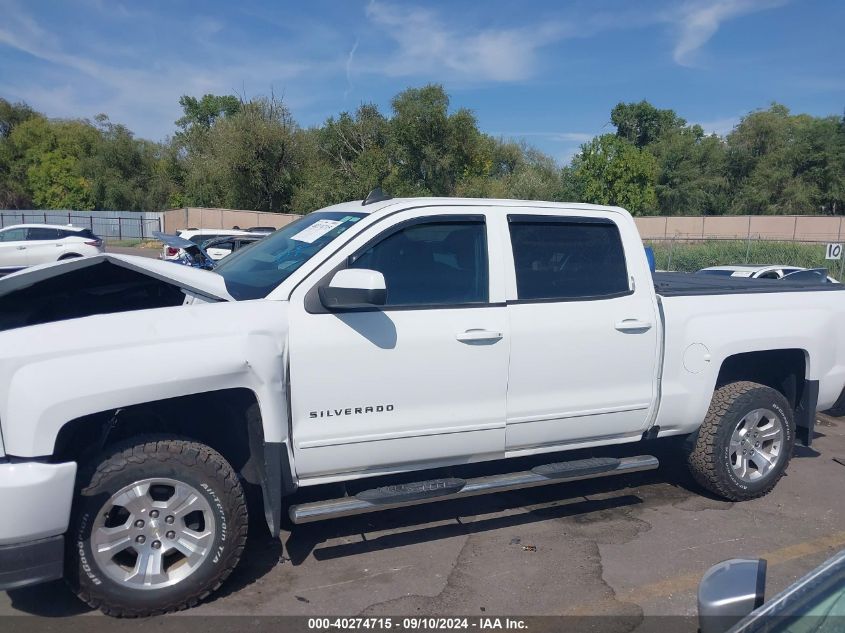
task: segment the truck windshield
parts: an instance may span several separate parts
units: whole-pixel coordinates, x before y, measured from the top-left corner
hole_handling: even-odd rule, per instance
[[[237,300],[243,300],[263,298],[318,252],[361,219],[365,214],[342,212],[313,212],[255,243],[249,248],[237,251],[225,258],[215,270],[224,278],[228,292]]]

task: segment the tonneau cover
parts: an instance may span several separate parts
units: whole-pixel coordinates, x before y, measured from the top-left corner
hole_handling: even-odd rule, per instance
[[[654,288],[657,294],[664,297],[709,295],[776,293],[845,291],[845,284],[837,283],[821,283],[817,281],[803,280],[796,281],[767,279],[754,279],[673,272],[653,273]]]

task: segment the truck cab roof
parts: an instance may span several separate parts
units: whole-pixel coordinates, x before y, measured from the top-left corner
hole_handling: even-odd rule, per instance
[[[443,197],[407,197],[405,198],[392,198],[366,204],[364,200],[349,201],[326,207],[319,211],[351,212],[367,214],[371,215],[389,210],[397,210],[412,207],[443,206],[468,206],[503,207],[510,208],[521,206],[531,206],[539,208],[560,208],[621,213],[628,213],[624,209],[614,206],[599,205],[573,202],[549,202],[545,201],[481,198]]]

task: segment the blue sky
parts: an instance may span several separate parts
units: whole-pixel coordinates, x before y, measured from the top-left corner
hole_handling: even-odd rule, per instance
[[[526,140],[565,163],[583,141],[610,128],[609,112],[616,102],[646,99],[712,131],[724,134],[747,112],[778,100],[797,112],[841,115],[845,104],[845,54],[841,45],[845,24],[845,3],[840,0],[488,0],[484,2],[401,0],[218,1],[0,0],[0,97],[26,102],[53,117],[91,117],[102,111],[146,138],[161,139],[173,132],[180,94],[233,93],[247,98],[271,93],[284,97],[300,125],[314,125],[343,110],[354,110],[361,102],[374,102],[388,113],[390,98],[405,87],[440,81],[449,90],[453,106],[473,109],[484,132]]]

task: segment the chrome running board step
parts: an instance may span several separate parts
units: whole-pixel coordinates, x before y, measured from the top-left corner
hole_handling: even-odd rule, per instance
[[[366,490],[350,497],[292,505],[288,510],[293,523],[299,524],[443,500],[448,500],[519,489],[657,469],[659,465],[657,458],[647,455],[622,458],[592,458],[536,466],[529,471],[499,474],[471,479],[447,478],[387,486]]]

